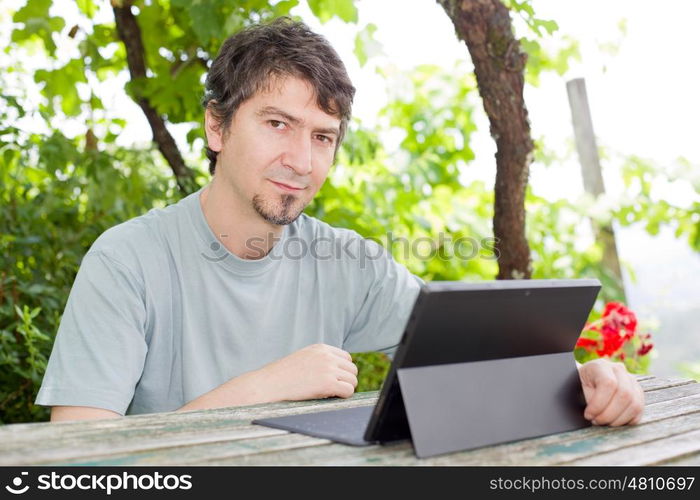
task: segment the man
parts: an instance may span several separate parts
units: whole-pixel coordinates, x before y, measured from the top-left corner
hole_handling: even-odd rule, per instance
[[[52,421],[114,417],[125,414],[224,407],[275,401],[351,396],[357,384],[357,370],[348,352],[377,350],[393,354],[421,282],[389,257],[380,246],[351,231],[331,227],[301,213],[324,183],[346,130],[355,90],[340,59],[326,40],[303,25],[284,18],[267,25],[249,28],[227,39],[212,66],[206,82],[205,122],[212,183],[176,204],[120,224],[99,237],[84,258],[67,304],[37,403],[52,406]],[[598,360],[579,368],[587,402],[586,417],[600,424],[621,425],[640,421],[644,395],[635,380],[618,364]]]

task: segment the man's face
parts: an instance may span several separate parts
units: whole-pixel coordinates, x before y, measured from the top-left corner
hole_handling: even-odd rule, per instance
[[[310,202],[324,182],[332,163],[340,124],[340,118],[326,113],[318,107],[313,89],[306,81],[292,77],[273,80],[268,91],[259,92],[240,105],[225,135],[207,110],[206,129],[209,148],[219,152],[215,175],[229,185],[241,206],[273,224],[282,225],[292,223]]]

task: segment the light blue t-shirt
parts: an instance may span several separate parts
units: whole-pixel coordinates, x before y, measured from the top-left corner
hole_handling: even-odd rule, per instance
[[[314,343],[330,344],[351,352],[380,351],[393,355],[422,281],[392,259],[381,246],[349,230],[335,228],[304,214],[287,227],[266,258],[244,261],[221,245],[206,222],[199,200],[201,190],[174,204],[130,220],[103,232],[84,257],[69,296],[36,404],[98,407],[124,414],[172,411],[234,377],[256,369]]]

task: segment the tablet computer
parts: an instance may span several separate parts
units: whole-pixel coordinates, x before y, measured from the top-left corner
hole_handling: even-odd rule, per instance
[[[422,286],[406,324],[389,371],[375,406],[326,411],[257,420],[253,423],[329,439],[347,444],[362,445],[411,438],[418,456],[428,456],[580,428],[591,424],[582,417],[585,402],[572,352],[601,287],[597,279],[570,280],[511,280],[476,282],[429,282]]]

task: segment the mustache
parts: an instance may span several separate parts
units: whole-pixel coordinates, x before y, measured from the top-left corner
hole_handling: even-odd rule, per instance
[[[290,176],[286,173],[283,174],[281,173],[277,175],[273,173],[267,176],[266,178],[271,181],[278,183],[285,184],[292,187],[300,188],[304,188],[308,187],[311,183],[310,177],[306,176]]]

